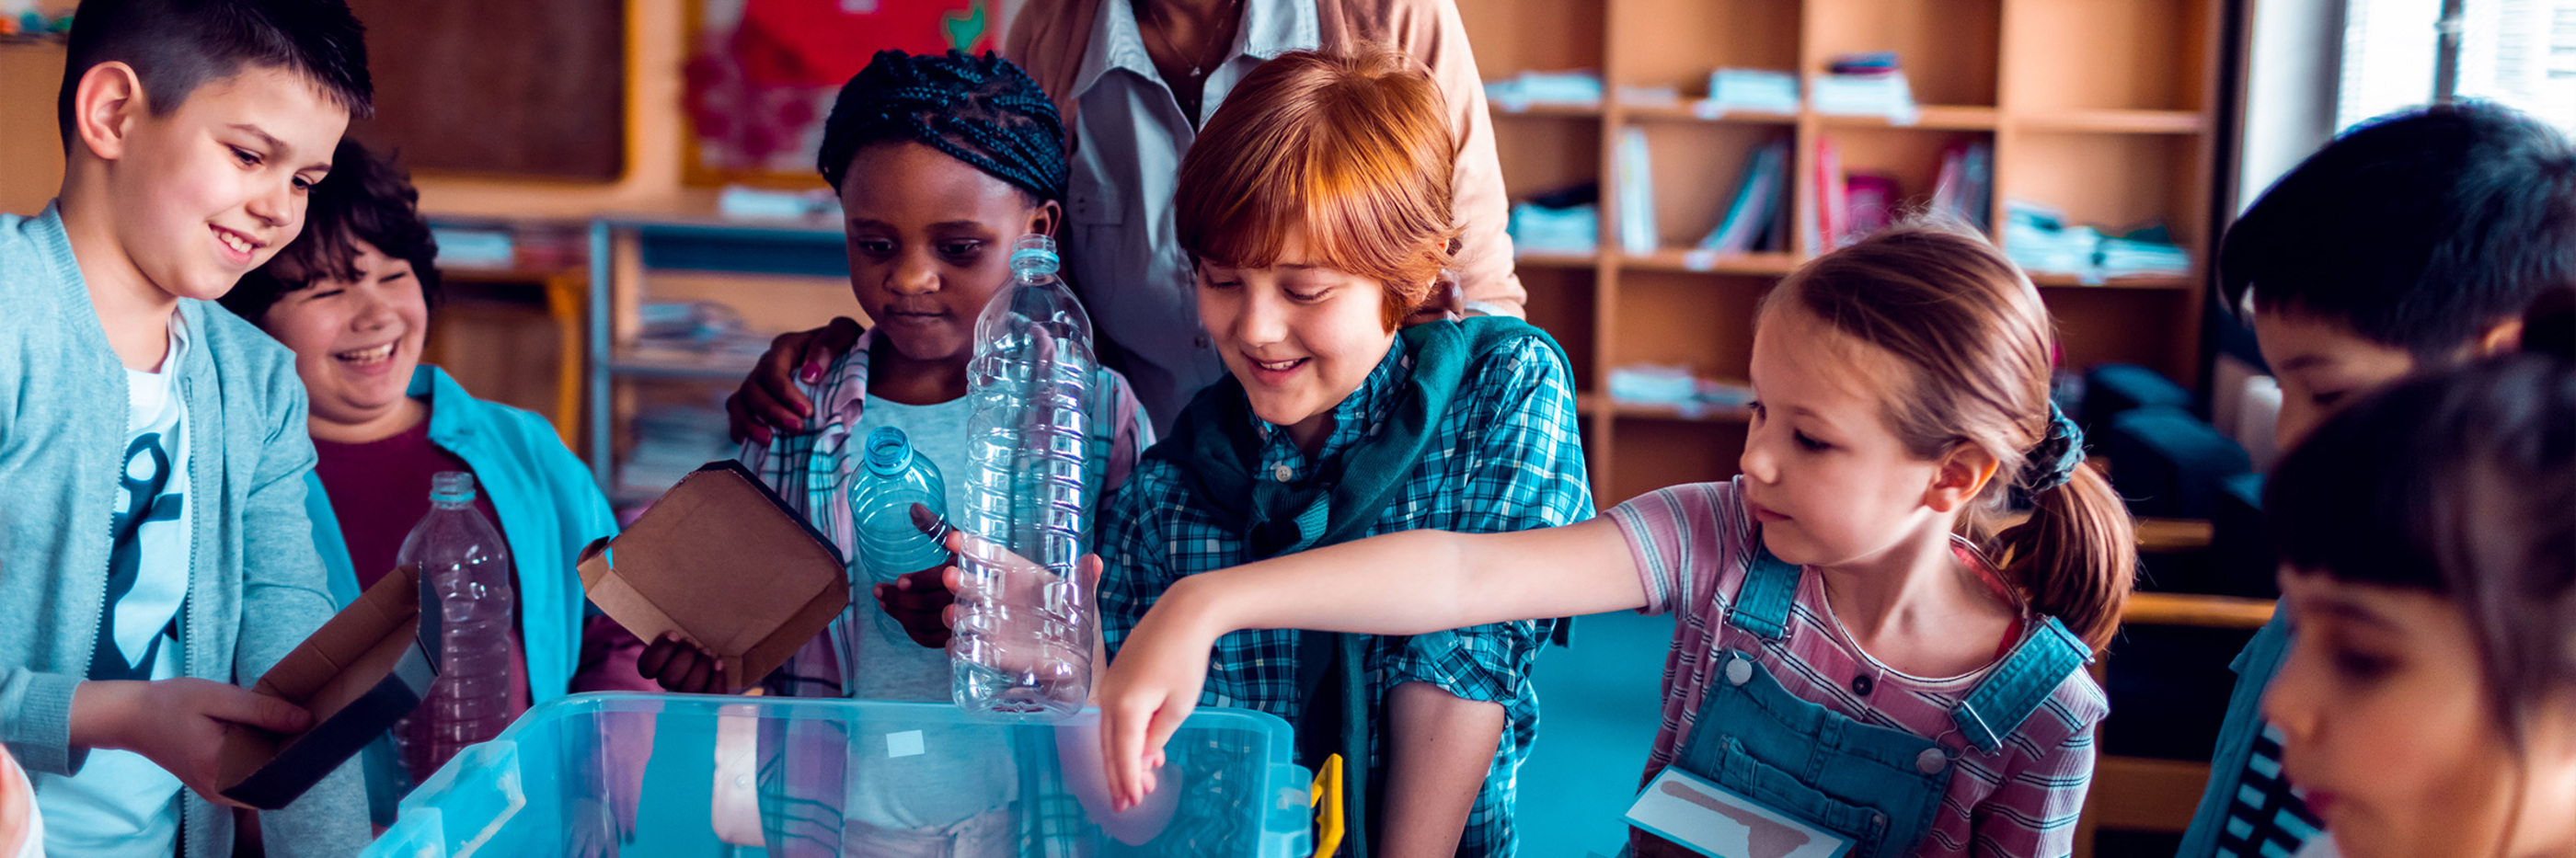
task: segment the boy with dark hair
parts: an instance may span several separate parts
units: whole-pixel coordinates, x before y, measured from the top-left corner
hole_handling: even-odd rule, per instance
[[[2284,393],[2277,433],[2281,448],[2289,449],[2341,407],[2410,374],[2441,370],[2508,349],[2520,336],[2524,308],[2548,289],[2576,285],[2576,151],[2560,133],[2507,107],[2462,102],[2391,115],[2351,130],[2304,161],[2265,193],[2225,235],[2218,260],[2222,294],[2233,308],[2249,303],[2260,350]],[[2261,697],[2292,643],[2284,614],[2276,613],[2233,664],[2239,678],[2213,759],[2212,775],[2180,853],[2181,857],[2291,855],[2320,833],[2320,820],[2280,770],[2281,734],[2260,717]]]
[[[303,511],[305,474],[314,464],[303,392],[290,354],[255,328],[210,304],[299,233],[306,190],[330,170],[334,144],[371,97],[360,24],[339,0],[90,0],[72,28],[58,116],[68,158],[57,200],[36,218],[0,218],[0,463],[0,631],[0,740],[31,770],[53,855],[211,858],[231,853],[234,816],[218,804],[218,747],[230,724],[290,732],[310,721],[307,712],[243,689],[334,613]],[[264,815],[265,843],[278,855],[348,855],[369,833],[355,766],[342,767],[287,810]]]

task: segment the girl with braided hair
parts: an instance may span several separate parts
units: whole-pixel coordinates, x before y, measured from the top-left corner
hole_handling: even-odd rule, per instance
[[[826,123],[817,169],[841,197],[853,296],[876,325],[850,350],[798,386],[819,412],[806,428],[746,443],[740,460],[850,558],[859,558],[859,538],[847,497],[864,469],[863,440],[882,427],[896,428],[945,475],[952,510],[969,473],[967,373],[978,315],[1012,276],[1007,257],[1021,235],[1055,233],[1062,222],[1066,167],[1055,106],[1024,72],[993,55],[914,55],[884,50],[844,86]],[[841,789],[841,755],[792,751],[851,747],[850,739],[762,737],[764,794],[775,777],[833,785],[789,795],[847,795],[850,806],[812,813],[763,814],[771,843],[793,854],[940,855],[1015,855],[1017,782],[1009,753],[988,734],[945,737],[930,729],[924,741],[941,753],[869,760]],[[715,659],[692,646],[667,639],[653,642],[638,660],[640,671],[676,691],[718,691],[758,682],[771,694],[927,701],[950,700],[950,666],[939,614],[948,592],[912,574],[901,584],[875,587],[876,602],[857,602],[769,677],[724,678]],[[1105,368],[1100,379],[1110,413],[1094,423],[1111,451],[1102,486],[1116,488],[1152,436],[1123,377]],[[912,639],[902,643],[878,632],[882,612],[896,617]]]
[[[1127,633],[1097,691],[1113,800],[1126,801],[1153,790],[1151,766],[1211,680],[1210,647],[1237,630],[1295,628],[1378,635],[1421,635],[1465,625],[1630,609],[1682,614],[1667,661],[1662,726],[1648,759],[1649,799],[1725,806],[1751,843],[1694,843],[1709,854],[1846,854],[1859,858],[1965,855],[2068,856],[2108,700],[2082,666],[2110,639],[2135,570],[2134,526],[2103,476],[2084,466],[2080,432],[2047,398],[2053,334],[2037,290],[2002,253],[1973,234],[1908,224],[1810,261],[1771,292],[1758,311],[1749,377],[1756,392],[1738,479],[1661,489],[1579,524],[1477,535],[1418,528],[1180,578]],[[1998,532],[1991,514],[2014,488],[2030,493],[2037,504],[2027,522]],[[1638,855],[1689,854],[1651,831],[1631,834]]]

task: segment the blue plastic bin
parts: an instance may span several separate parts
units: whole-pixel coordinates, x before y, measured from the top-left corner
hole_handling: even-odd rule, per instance
[[[1029,856],[1232,856],[1294,858],[1310,854],[1309,773],[1294,763],[1291,727],[1275,716],[1242,710],[1199,709],[1170,742],[1160,790],[1141,811],[1108,818],[1093,779],[1067,773],[1066,756],[1086,753],[1096,711],[1057,726],[983,723],[946,704],[691,695],[584,694],[553,701],[530,711],[495,739],[462,752],[401,802],[397,822],[363,854],[367,858],[515,858],[519,856],[632,856],[670,858],[892,854],[881,839],[891,831],[868,817],[887,797],[865,795],[901,767],[970,760],[981,785],[965,800],[990,800],[974,827],[978,853]],[[901,799],[956,785],[903,782]],[[958,836],[905,829],[894,837]]]

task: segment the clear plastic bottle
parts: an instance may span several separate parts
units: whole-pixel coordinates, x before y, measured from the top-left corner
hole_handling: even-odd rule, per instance
[[[866,437],[862,453],[864,465],[847,492],[857,539],[857,563],[865,574],[865,584],[854,577],[853,585],[892,584],[898,576],[944,564],[949,557],[944,545],[915,525],[911,507],[919,503],[943,519],[947,514],[945,483],[936,465],[926,456],[918,455],[903,430],[889,426],[875,429]],[[911,645],[910,637],[898,622],[881,610],[870,610],[874,625],[889,643]],[[866,592],[853,593],[853,605],[874,605]]]
[[[415,567],[438,597],[438,605],[422,607],[440,611],[439,674],[427,699],[393,730],[400,754],[415,783],[428,777],[464,747],[494,738],[509,722],[508,702],[515,665],[508,644],[514,605],[508,551],[500,533],[473,505],[476,493],[471,473],[441,472],[433,476],[431,509],[407,536],[398,554],[398,565]]]
[[[998,720],[1053,721],[1078,713],[1089,695],[1094,610],[1089,582],[1076,576],[1086,526],[1092,401],[1096,366],[1088,315],[1056,273],[1059,262],[1052,239],[1035,235],[1020,238],[1011,258],[1015,277],[980,314],[968,382],[973,403],[969,444],[971,465],[959,527],[1026,563],[965,551],[959,560],[969,585],[960,597],[950,645],[954,701],[967,711]]]

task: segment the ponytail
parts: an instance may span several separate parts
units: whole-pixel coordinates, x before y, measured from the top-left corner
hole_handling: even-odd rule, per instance
[[[2097,651],[2111,640],[2135,576],[2134,522],[2102,474],[2084,467],[2081,431],[2049,402],[2049,384],[2055,337],[2038,292],[2015,265],[1980,235],[1952,223],[1912,221],[1883,230],[1804,265],[1762,300],[1764,308],[1795,307],[1845,335],[1889,352],[1911,376],[1883,401],[1889,425],[1911,455],[1928,461],[1968,444],[1995,457],[2000,473],[1958,523],[1959,531],[2000,563],[1999,571],[2035,609],[2055,617]],[[2011,488],[2032,496],[2037,507],[2026,522],[1994,536],[1988,516]]]
[[[2099,653],[2110,642],[2133,584],[2137,558],[2134,521],[2106,478],[2093,468],[2077,466],[2064,484],[2033,493],[2034,508],[2028,520],[1998,534],[1990,548],[1990,556],[2005,558],[2002,573],[2038,611],[2054,617]]]

